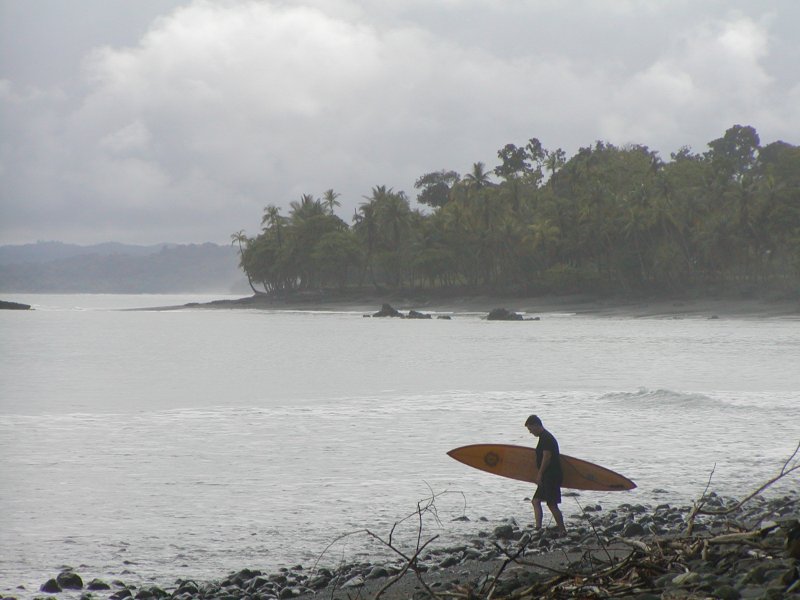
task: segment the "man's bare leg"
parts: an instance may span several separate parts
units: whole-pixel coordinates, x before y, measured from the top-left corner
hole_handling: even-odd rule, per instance
[[[557,503],[553,502],[548,502],[548,506],[555,520],[559,530],[562,533],[566,533],[566,529],[564,523],[563,516],[559,508]],[[539,505],[539,509],[541,513],[541,505]]]
[[[543,514],[541,501],[534,499],[532,502],[534,512],[535,520],[535,527],[538,531],[542,526]]]

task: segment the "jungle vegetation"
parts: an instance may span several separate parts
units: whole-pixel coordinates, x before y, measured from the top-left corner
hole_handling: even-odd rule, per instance
[[[508,144],[497,152],[499,162],[493,169],[478,161],[466,175],[448,169],[424,174],[415,182],[417,208],[412,208],[406,193],[376,184],[348,223],[336,214],[339,194],[330,189],[319,198],[307,194],[292,202],[286,215],[273,203],[264,208],[260,233],[253,238],[241,231],[231,236],[240,253],[240,264],[255,291],[276,294],[307,290],[372,286],[378,289],[453,289],[522,294],[681,292],[698,288],[799,290],[800,280],[800,147],[779,141],[762,146],[754,127],[734,125],[699,154],[685,146],[665,161],[644,145],[617,146],[599,141],[568,158],[562,149],[548,150],[534,137],[523,146]]]

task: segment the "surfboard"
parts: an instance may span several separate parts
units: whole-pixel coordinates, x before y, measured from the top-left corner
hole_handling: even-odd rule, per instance
[[[452,449],[447,454],[456,460],[474,468],[496,475],[527,482],[533,483],[538,472],[536,464],[536,452],[534,448],[502,444],[475,444]],[[561,465],[563,473],[562,487],[580,490],[613,491],[631,490],[637,487],[633,481],[611,470],[584,460],[561,454]]]

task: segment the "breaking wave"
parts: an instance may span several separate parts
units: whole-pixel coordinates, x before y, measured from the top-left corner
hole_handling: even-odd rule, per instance
[[[706,409],[737,409],[746,407],[730,401],[712,397],[701,393],[688,393],[664,389],[651,390],[647,388],[640,388],[635,392],[614,392],[602,395],[600,400],[611,403],[631,405],[637,409],[650,407],[659,408],[668,408],[701,410]]]

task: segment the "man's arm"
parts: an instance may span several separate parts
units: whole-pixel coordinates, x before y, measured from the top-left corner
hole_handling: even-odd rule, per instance
[[[541,483],[542,475],[550,464],[553,454],[550,450],[544,450],[542,454],[542,459],[541,466],[538,471],[536,478],[537,485]]]

